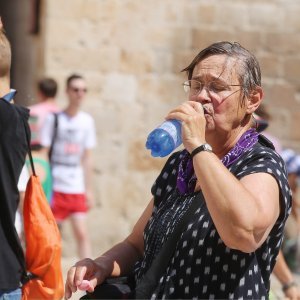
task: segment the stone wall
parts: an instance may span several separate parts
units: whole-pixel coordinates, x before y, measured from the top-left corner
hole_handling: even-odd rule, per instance
[[[89,88],[88,98],[83,108],[92,114],[96,121],[97,127],[98,146],[95,152],[94,183],[97,203],[96,208],[90,212],[89,223],[95,255],[117,240],[126,236],[132,226],[150,199],[150,188],[165,160],[151,158],[144,145],[148,132],[162,121],[168,110],[184,100],[181,83],[185,77],[179,71],[185,67],[200,49],[215,41],[224,40],[237,41],[255,53],[261,63],[265,93],[265,101],[273,118],[270,130],[278,136],[285,145],[300,150],[300,130],[298,130],[300,114],[300,33],[300,2],[292,0],[239,0],[233,1],[221,0],[52,0],[45,0],[42,14],[43,26],[39,39],[42,46],[39,56],[44,73],[57,79],[60,85],[59,103],[62,107],[65,103],[64,80],[72,72],[80,72],[86,77]],[[74,242],[67,224],[64,234],[64,255],[74,255]]]

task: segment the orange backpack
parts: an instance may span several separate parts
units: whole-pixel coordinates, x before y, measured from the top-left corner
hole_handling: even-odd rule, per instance
[[[32,174],[27,184],[24,201],[24,206],[23,211],[26,252],[25,258],[27,273],[31,279],[26,282],[22,287],[22,300],[41,299],[45,300],[49,299],[54,300],[63,298],[64,290],[61,263],[61,238],[59,230],[43,190],[39,179],[35,172],[34,166],[30,149],[30,141],[27,135],[29,151],[28,151],[32,170]]]

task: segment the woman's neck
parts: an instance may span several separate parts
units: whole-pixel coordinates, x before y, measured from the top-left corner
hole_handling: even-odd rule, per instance
[[[229,133],[220,135],[215,135],[216,138],[207,138],[207,142],[212,146],[213,150],[214,153],[221,159],[234,147],[240,138],[247,130],[251,128],[250,124],[249,126],[241,127],[231,130]],[[220,138],[220,136],[224,136],[224,138]]]

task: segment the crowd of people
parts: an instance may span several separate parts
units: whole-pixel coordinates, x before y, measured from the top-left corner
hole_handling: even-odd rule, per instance
[[[286,296],[291,299],[300,299],[300,293],[292,273],[299,272],[299,227],[300,223],[297,200],[297,187],[300,174],[300,156],[294,150],[281,146],[278,140],[268,133],[269,115],[263,110],[260,66],[255,56],[238,43],[217,42],[200,51],[185,69],[187,80],[184,84],[188,99],[166,114],[166,119],[178,119],[182,125],[182,138],[184,149],[171,154],[151,188],[152,196],[145,209],[128,236],[96,259],[92,259],[86,221],[87,212],[94,204],[92,181],[92,150],[96,145],[96,132],[93,117],[80,109],[87,92],[87,83],[81,74],[71,74],[66,80],[67,106],[61,110],[56,101],[58,87],[54,78],[43,78],[38,82],[37,103],[25,109],[12,103],[15,91],[10,88],[11,49],[1,23],[0,34],[0,135],[0,187],[1,193],[0,208],[0,299],[21,299],[22,270],[25,263],[21,241],[20,218],[16,212],[20,201],[20,207],[26,179],[19,174],[26,169],[26,135],[31,129],[31,146],[35,165],[54,216],[60,228],[66,219],[70,218],[78,248],[79,261],[69,269],[66,280],[65,295],[67,300],[79,289],[92,293],[96,287],[110,277],[132,276],[137,291],[145,280],[168,240],[176,238],[176,247],[169,251],[166,267],[154,276],[155,283],[148,298],[156,299],[268,299],[270,291],[270,278],[273,271],[282,284]],[[193,208],[187,223],[177,230],[189,208]]]

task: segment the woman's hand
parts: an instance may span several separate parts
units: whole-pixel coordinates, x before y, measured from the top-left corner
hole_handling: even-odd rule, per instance
[[[300,291],[298,287],[299,286],[291,286],[291,287],[285,290],[284,292],[286,299],[293,300],[299,300],[300,298]]]
[[[67,277],[65,287],[65,299],[69,299],[72,295],[74,293],[78,290],[85,290],[89,292],[93,292],[95,287],[99,284],[103,282],[107,276],[106,273],[102,267],[92,259],[87,258],[78,262],[68,270]]]
[[[206,120],[203,107],[201,103],[193,101],[188,101],[183,103],[179,106],[171,111],[167,116],[166,119],[176,119],[182,121],[182,140],[185,147],[187,151],[191,152],[197,147],[205,142],[205,136]]]

